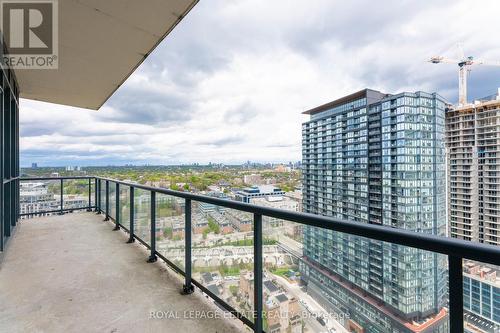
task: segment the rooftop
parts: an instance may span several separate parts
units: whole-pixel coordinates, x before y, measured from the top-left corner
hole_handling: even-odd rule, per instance
[[[280,295],[276,295],[276,299],[281,303],[282,303],[288,300],[288,299],[285,294],[278,294]]]
[[[369,98],[373,96],[378,96],[376,97],[381,98],[387,95],[378,91],[370,89],[364,89],[357,92],[347,95],[335,100],[303,112],[303,114],[313,115],[327,110],[332,108],[346,103],[352,101],[365,97]]]
[[[474,279],[483,281],[484,282],[488,282],[493,285],[500,288],[500,271],[498,266],[489,265],[481,263],[466,260],[463,265],[464,269],[464,275]]]
[[[267,280],[263,282],[263,283],[266,289],[271,293],[275,292],[279,290],[273,282],[269,280]]]
[[[253,186],[244,188],[241,192],[252,193],[259,193],[264,194],[268,193],[271,194],[277,192],[281,192],[283,191],[279,188],[273,185],[260,185],[256,186]]]

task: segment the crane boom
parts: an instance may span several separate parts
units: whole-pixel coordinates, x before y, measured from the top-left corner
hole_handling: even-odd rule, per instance
[[[442,63],[446,63],[457,64],[459,67],[459,105],[463,105],[467,104],[467,75],[470,71],[472,65],[479,65],[500,66],[500,61],[492,61],[474,60],[473,56],[464,57],[460,60],[456,59],[452,59],[446,58],[442,56],[434,56],[429,59],[429,62],[436,64]]]

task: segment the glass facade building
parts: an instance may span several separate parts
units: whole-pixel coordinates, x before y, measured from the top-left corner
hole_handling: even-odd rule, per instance
[[[378,224],[432,234],[445,235],[446,225],[444,127],[445,101],[439,95],[420,92],[390,95],[367,89],[305,112],[311,116],[311,120],[303,124],[303,211],[356,222]],[[446,289],[445,258],[433,253],[306,226],[304,233],[304,257],[301,263],[302,276],[310,294],[331,311],[350,314],[343,324],[353,332],[446,332],[446,312],[444,308]]]

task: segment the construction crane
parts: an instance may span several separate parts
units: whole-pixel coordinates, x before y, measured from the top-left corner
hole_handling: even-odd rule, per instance
[[[436,64],[441,63],[445,63],[458,64],[459,68],[459,99],[458,104],[461,106],[467,104],[467,77],[471,70],[471,65],[483,65],[500,66],[500,61],[496,62],[476,60],[471,56],[465,57],[463,50],[459,45],[461,59],[452,59],[446,58],[442,56],[434,56],[430,58],[429,62]]]

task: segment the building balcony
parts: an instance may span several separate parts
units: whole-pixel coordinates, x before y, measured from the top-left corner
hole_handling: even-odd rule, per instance
[[[102,221],[104,217],[93,212],[79,213],[22,219],[10,242],[0,267],[0,332],[67,332],[84,330],[88,332],[172,332],[176,331],[195,332],[237,332],[242,330],[242,323],[234,320],[207,320],[190,312],[195,310],[208,315],[221,312],[219,307],[199,293],[187,297],[180,294],[184,282],[162,261],[151,264],[144,259],[149,255],[140,243],[127,244],[128,234],[121,232],[113,232],[114,223]]]
[[[302,246],[296,248],[296,242],[288,241],[275,249],[264,243],[269,231],[265,224],[271,218],[302,226],[313,226],[322,234],[326,229],[358,236],[366,240],[378,240],[438,253],[448,256],[450,287],[447,305],[437,314],[425,320],[426,324],[450,320],[450,327],[463,326],[462,284],[450,283],[462,279],[462,258],[498,265],[500,248],[465,241],[395,229],[380,225],[375,220],[371,224],[357,223],[316,215],[292,212],[190,193],[152,187],[97,177],[86,176],[59,178],[17,178],[18,183],[34,182],[60,185],[50,187],[61,191],[53,196],[58,203],[19,215],[16,228],[4,252],[0,280],[8,283],[0,283],[0,331],[38,330],[43,331],[65,331],[85,327],[91,331],[107,330],[168,331],[185,327],[191,332],[206,330],[229,332],[250,329],[260,332],[271,326],[263,320],[273,299],[265,288],[267,281],[277,281],[272,272],[272,256],[290,256],[300,261],[309,259],[302,257]],[[248,248],[235,250],[222,243],[201,238],[198,210],[201,203],[217,207],[235,221],[244,218],[248,225],[245,234],[253,241]],[[426,332],[420,324],[395,316],[389,305],[384,305],[388,317],[409,332]],[[65,188],[77,182],[83,190],[79,206],[70,205]],[[229,274],[222,274],[228,258],[245,268]],[[292,305],[301,294],[296,294],[280,284],[279,290]],[[354,295],[367,295],[360,286],[350,282],[349,289]],[[289,325],[306,325],[307,317],[294,317]],[[348,321],[336,323],[339,333],[354,324]],[[171,219],[177,226],[171,233],[165,232]],[[382,305],[383,301],[370,298],[369,302]],[[216,321],[205,318],[218,312]],[[358,266],[351,268],[355,273],[364,269]],[[206,248],[199,242],[213,242]],[[340,278],[328,272],[334,282]],[[229,240],[239,234],[229,232]],[[289,310],[299,315],[300,310]]]

